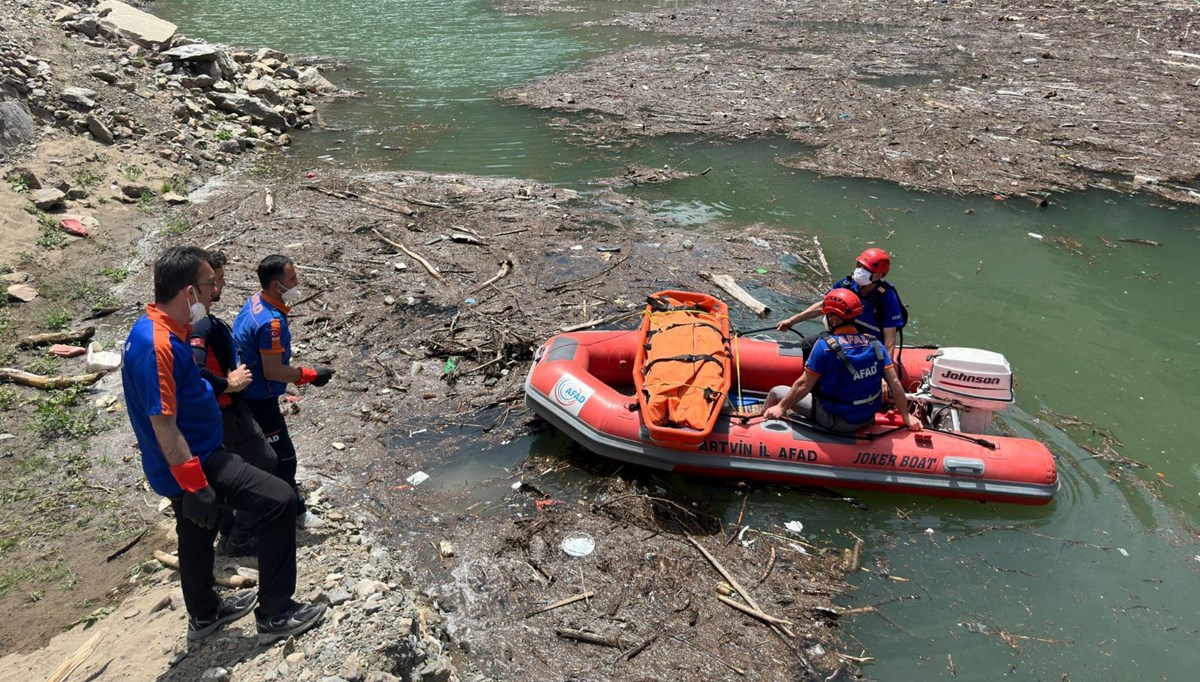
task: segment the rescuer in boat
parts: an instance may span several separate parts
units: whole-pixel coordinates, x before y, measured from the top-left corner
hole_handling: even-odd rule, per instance
[[[882,382],[886,382],[907,428],[915,433],[922,430],[921,422],[909,413],[904,390],[900,383],[892,360],[875,337],[856,328],[853,322],[863,311],[863,305],[859,297],[850,289],[836,288],[826,294],[820,306],[828,331],[818,337],[805,363],[804,373],[790,386],[777,386],[769,392],[764,413],[765,419],[779,419],[791,409],[808,418],[819,427],[838,433],[853,433],[872,423],[883,402]]]
[[[898,330],[904,327],[907,320],[907,313],[894,287],[883,279],[890,270],[890,258],[886,251],[878,248],[868,248],[859,255],[854,272],[835,284],[831,290],[847,289],[855,293],[862,302],[863,312],[854,322],[854,326],[861,332],[872,335],[882,340],[889,356],[894,356]],[[818,301],[805,310],[778,323],[776,330],[787,331],[799,322],[816,318],[822,313],[823,301]],[[807,354],[810,347],[805,344],[804,349]]]

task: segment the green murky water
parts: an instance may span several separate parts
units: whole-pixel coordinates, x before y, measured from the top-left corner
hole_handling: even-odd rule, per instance
[[[490,94],[623,46],[651,43],[655,37],[577,22],[602,19],[635,3],[595,3],[590,15],[568,14],[537,18],[501,16],[479,0],[375,2],[348,0],[258,2],[160,0],[154,8],[190,35],[236,44],[267,45],[295,54],[332,56],[348,64],[333,80],[366,96],[327,108],[325,122],[344,129],[300,136],[294,153],[308,156],[314,167],[371,165],[535,178],[587,189],[589,178],[617,175],[629,162],[713,171],[704,176],[641,191],[659,210],[701,230],[711,219],[763,223],[820,235],[831,265],[839,275],[867,242],[884,246],[895,255],[892,275],[913,315],[907,340],[986,348],[1004,353],[1018,372],[1018,407],[1004,417],[1010,430],[1042,439],[1059,455],[1064,488],[1053,504],[1037,509],[865,494],[866,510],[792,491],[756,491],[748,506],[749,522],[761,527],[800,519],[810,539],[849,545],[852,532],[866,540],[865,573],[858,575],[846,605],[879,604],[887,619],[866,615],[844,626],[876,661],[866,670],[882,680],[951,679],[950,656],[956,680],[1031,679],[1193,679],[1198,664],[1200,546],[1182,529],[1200,514],[1200,398],[1200,317],[1195,312],[1200,280],[1200,211],[1096,192],[1058,197],[1046,210],[1022,201],[930,196],[869,180],[822,179],[775,164],[775,158],[801,151],[778,139],[719,145],[685,138],[648,141],[631,149],[580,148],[547,124],[557,115],[496,104]],[[1160,490],[1161,500],[1130,484],[1114,482],[1078,443],[1095,443],[1087,430],[1062,431],[1046,422],[1045,409],[1106,425],[1125,444],[1120,452],[1150,466],[1138,475]],[[495,450],[477,468],[453,461],[444,472],[449,480],[481,480],[526,455],[564,448],[561,438],[541,437]],[[742,502],[737,493],[703,481],[675,481],[676,487],[725,502],[732,520]],[[1123,237],[1158,241],[1161,249],[1118,241]],[[761,266],[776,272],[775,258],[764,250]],[[779,272],[778,291],[788,291],[791,275]]]

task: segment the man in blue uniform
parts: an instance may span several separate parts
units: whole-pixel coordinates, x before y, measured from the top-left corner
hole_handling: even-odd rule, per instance
[[[304,632],[318,622],[324,612],[323,604],[300,605],[292,600],[296,584],[295,499],[285,482],[250,465],[222,447],[222,417],[211,385],[201,377],[187,342],[190,325],[202,319],[216,279],[204,250],[194,247],[177,247],[167,250],[154,264],[154,302],[134,325],[124,346],[122,380],[128,414],[141,452],[143,470],[153,490],[170,499],[175,512],[182,588],[189,619],[187,639],[201,640],[258,606],[256,611],[259,642],[268,643]],[[263,538],[258,547],[259,593],[247,592],[220,599],[213,588],[214,538],[221,504],[260,515]]]
[[[230,327],[211,312],[211,304],[219,302],[225,283],[224,269],[228,259],[222,251],[209,251],[208,262],[214,271],[215,281],[205,317],[193,326],[189,340],[194,358],[202,377],[212,386],[221,410],[223,425],[223,444],[226,449],[239,455],[249,464],[272,474],[276,473],[277,457],[239,394],[251,383],[251,374],[244,364],[239,364]],[[223,520],[218,550],[229,556],[252,556],[255,552],[256,527],[258,520],[254,515],[244,512],[235,512],[233,518]]]
[[[852,323],[863,311],[862,303],[855,293],[847,289],[834,289],[823,298],[821,311],[826,315],[826,326],[832,331],[819,337],[806,361],[804,372],[791,386],[777,386],[768,394],[764,415],[765,419],[778,419],[792,409],[810,418],[818,426],[837,433],[853,433],[873,422],[875,413],[882,407],[882,384],[886,381],[892,397],[909,430],[918,433],[922,428],[920,422],[909,414],[904,390],[900,384],[891,358],[872,335],[861,333]]]
[[[863,311],[854,322],[854,326],[860,331],[881,339],[889,355],[894,355],[897,339],[897,331],[906,325],[907,313],[894,287],[883,279],[890,270],[890,257],[884,250],[877,248],[868,248],[859,255],[854,272],[832,286],[831,291],[839,288],[848,289],[857,294],[863,305]],[[805,310],[780,322],[776,327],[780,331],[786,331],[799,322],[816,318],[821,314],[823,301],[818,301]]]
[[[242,394],[253,416],[277,454],[277,475],[295,489],[297,465],[296,451],[279,405],[288,383],[324,386],[333,376],[335,370],[325,367],[292,367],[290,363],[292,352],[288,319],[289,307],[302,297],[297,270],[292,259],[281,255],[269,255],[258,264],[257,273],[262,289],[248,299],[235,319],[233,333],[238,354],[252,374],[251,384]],[[297,524],[307,528],[325,524],[305,508],[303,497],[297,489]]]

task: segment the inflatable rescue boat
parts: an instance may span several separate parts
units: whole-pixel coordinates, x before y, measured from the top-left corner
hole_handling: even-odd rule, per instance
[[[926,428],[921,434],[908,431],[895,411],[878,413],[875,422],[852,436],[835,435],[797,417],[766,421],[760,414],[762,398],[775,385],[792,383],[803,371],[801,344],[761,338],[727,338],[729,357],[717,358],[726,374],[700,390],[716,407],[711,422],[669,430],[646,422],[642,378],[635,377],[635,368],[644,369],[648,346],[645,326],[629,331],[588,331],[555,335],[538,349],[526,383],[526,402],[535,412],[589,450],[614,459],[681,474],[810,486],[869,489],[1011,503],[1046,504],[1059,488],[1055,458],[1039,441],[986,434],[994,413],[1013,403],[1012,371],[1001,354],[968,348],[914,348],[901,350],[898,363],[910,406]],[[704,360],[677,354],[672,359],[708,365]],[[722,380],[729,393],[719,391]]]

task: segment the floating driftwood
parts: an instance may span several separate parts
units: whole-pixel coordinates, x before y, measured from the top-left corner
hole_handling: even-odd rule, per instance
[[[733,297],[760,317],[766,317],[770,312],[770,308],[756,299],[736,283],[733,277],[726,275],[720,275],[708,272],[700,272],[698,276],[708,281]]]

